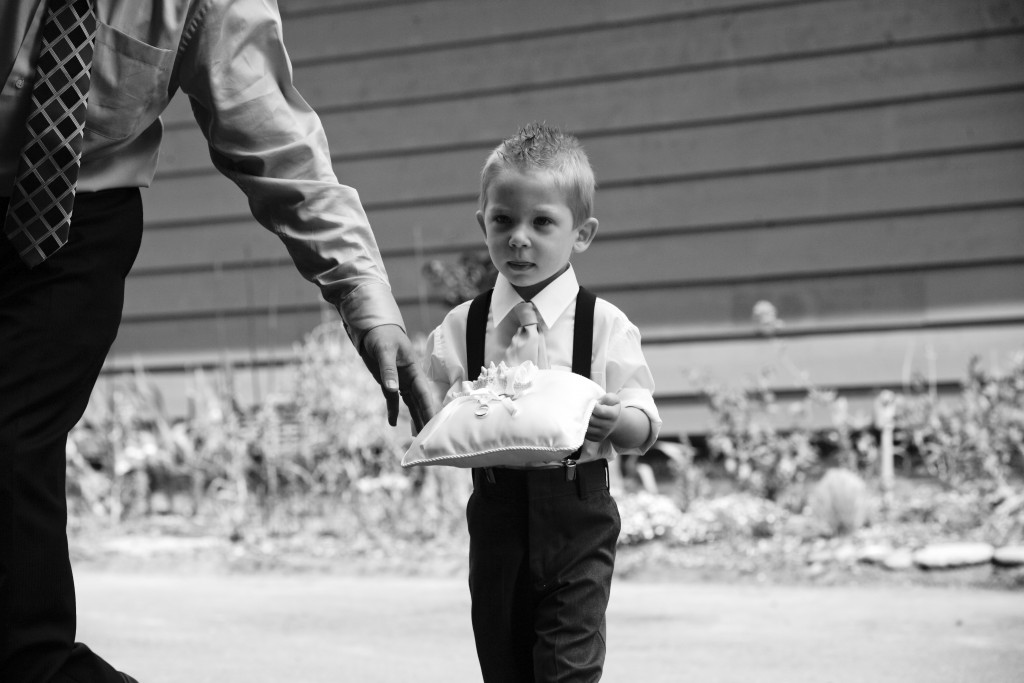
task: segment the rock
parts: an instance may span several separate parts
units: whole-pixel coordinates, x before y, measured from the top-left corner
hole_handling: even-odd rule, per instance
[[[866,520],[868,499],[866,485],[858,475],[848,470],[834,468],[827,471],[821,480],[812,488],[809,498],[809,507],[816,521],[826,527],[831,535],[843,535],[853,533],[863,526]]]
[[[891,546],[880,544],[873,544],[862,547],[857,554],[857,560],[864,563],[873,564],[883,564],[886,558],[894,552]]]
[[[940,569],[961,567],[988,563],[992,561],[995,549],[990,545],[985,543],[945,543],[929,545],[913,554],[913,561],[918,565],[927,569]]]
[[[914,557],[910,550],[903,549],[897,549],[892,552],[881,561],[882,566],[893,571],[901,571],[909,569],[914,566]]]
[[[855,562],[857,558],[857,552],[853,544],[845,543],[836,548],[833,555],[835,561],[842,564],[851,564]]]
[[[1014,546],[1005,546],[996,549],[993,556],[993,561],[998,565],[1011,567],[1024,566],[1024,546],[1020,545]]]

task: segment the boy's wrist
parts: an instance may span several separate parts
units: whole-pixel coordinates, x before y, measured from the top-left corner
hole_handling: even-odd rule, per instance
[[[643,410],[635,406],[624,406],[619,412],[608,438],[617,448],[637,448],[646,442],[652,428],[650,419]]]

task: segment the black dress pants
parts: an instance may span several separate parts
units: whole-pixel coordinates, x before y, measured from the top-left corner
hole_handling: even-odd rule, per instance
[[[126,679],[82,644],[75,644],[76,618],[74,588],[66,534],[65,451],[67,434],[84,413],[91,391],[120,324],[125,280],[137,254],[141,240],[142,210],[138,188],[78,194],[68,243],[45,262],[30,270],[22,264],[7,238],[0,234],[0,680],[5,683],[94,682],[123,683]],[[6,213],[7,199],[0,199],[0,221]]]
[[[485,683],[594,683],[601,678],[605,656],[605,615],[609,598],[620,519],[616,503],[609,492],[607,462],[602,460],[577,466],[577,479],[568,482],[563,468],[528,470],[504,469],[474,470],[474,490],[466,509],[471,542],[469,579],[472,602],[472,620],[478,656]]]

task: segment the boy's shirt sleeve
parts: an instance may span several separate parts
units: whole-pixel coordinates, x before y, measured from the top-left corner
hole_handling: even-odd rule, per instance
[[[465,310],[455,309],[447,315],[443,322],[428,336],[424,358],[421,366],[430,383],[435,408],[440,409],[444,404],[446,396],[452,387],[462,382],[467,376],[462,359],[464,340],[461,344],[456,342],[465,338]]]
[[[650,421],[651,430],[647,440],[639,448],[629,449],[614,449],[621,455],[643,454],[655,443],[659,435],[662,422],[653,398],[655,388],[653,376],[642,353],[640,332],[637,327],[627,320],[619,319],[613,326],[612,332],[609,336],[606,356],[605,383],[607,392],[618,394],[623,409],[630,407],[639,409],[645,413]]]

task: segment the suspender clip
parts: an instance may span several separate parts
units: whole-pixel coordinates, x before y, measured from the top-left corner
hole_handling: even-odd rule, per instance
[[[577,466],[577,460],[567,457],[562,462],[565,468],[566,481],[574,481],[577,476],[576,468]]]

